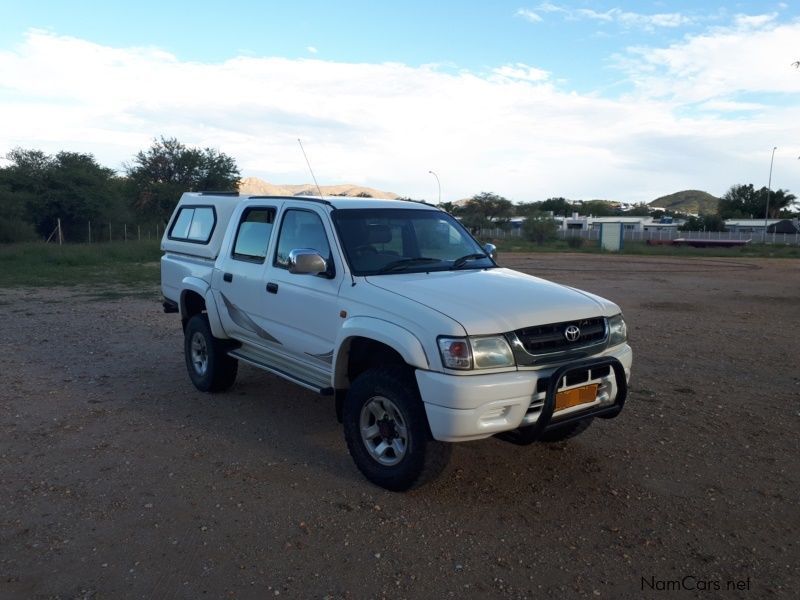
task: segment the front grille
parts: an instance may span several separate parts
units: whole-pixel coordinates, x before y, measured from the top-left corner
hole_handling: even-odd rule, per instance
[[[536,355],[567,351],[602,342],[606,336],[606,323],[603,317],[550,324],[519,329],[514,332],[526,351],[530,354]],[[564,333],[572,326],[580,328],[580,336],[575,341],[569,341]]]

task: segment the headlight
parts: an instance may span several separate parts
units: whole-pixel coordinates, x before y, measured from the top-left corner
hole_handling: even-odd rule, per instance
[[[494,336],[490,337],[484,337],[470,338],[475,366],[476,369],[506,367],[515,365],[513,354],[509,345],[503,336]]]
[[[608,319],[609,335],[609,345],[613,346],[616,345],[621,344],[627,341],[627,328],[624,320],[621,314],[612,317]]]
[[[446,368],[463,370],[511,367],[515,365],[514,357],[509,345],[503,336],[484,336],[472,338],[454,338],[442,337],[437,340],[443,364]]]

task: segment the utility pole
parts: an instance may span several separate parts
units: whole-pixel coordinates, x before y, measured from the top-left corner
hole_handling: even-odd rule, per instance
[[[771,181],[774,159],[775,152],[778,147],[773,147],[770,165],[768,184],[767,200],[766,205],[763,240],[763,243],[766,243],[767,228],[767,224],[769,212],[769,207],[771,192]]]
[[[435,178],[437,182],[438,190],[438,204],[441,204],[441,186],[440,181],[438,176],[434,171],[430,170],[429,169],[429,173],[433,175]]]

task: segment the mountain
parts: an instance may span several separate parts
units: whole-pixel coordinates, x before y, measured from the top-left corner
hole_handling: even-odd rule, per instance
[[[698,190],[686,190],[663,196],[658,198],[649,203],[650,207],[667,209],[672,211],[691,214],[713,214],[717,213],[720,199],[706,192]]]
[[[314,184],[289,184],[275,185],[255,177],[242,178],[239,187],[239,192],[243,194],[273,196],[294,196],[301,195],[318,196],[319,192]],[[394,193],[377,190],[372,188],[348,184],[340,184],[336,185],[320,185],[323,195],[329,196],[336,195],[357,196],[361,194],[367,194],[374,198],[397,199],[398,195]]]

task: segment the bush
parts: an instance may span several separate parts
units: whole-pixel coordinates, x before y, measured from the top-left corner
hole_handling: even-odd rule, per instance
[[[551,218],[547,216],[538,217],[530,215],[523,224],[523,233],[525,238],[536,243],[536,244],[541,245],[555,238],[557,229],[555,221]]]
[[[8,219],[4,217],[0,217],[0,243],[9,243],[24,242],[36,240],[38,236],[33,225],[24,221]]]
[[[582,247],[584,243],[584,239],[580,237],[568,237],[567,242],[568,246],[573,249],[578,249]]]

